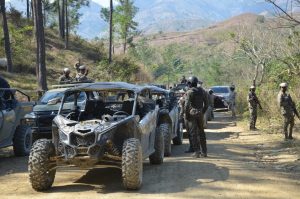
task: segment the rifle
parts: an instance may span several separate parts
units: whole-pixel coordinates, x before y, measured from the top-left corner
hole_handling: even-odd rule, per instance
[[[297,110],[295,106],[294,108],[294,112],[295,114],[298,118],[300,121],[300,116],[298,111]]]

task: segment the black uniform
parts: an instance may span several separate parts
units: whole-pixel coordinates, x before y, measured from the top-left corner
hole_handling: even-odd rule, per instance
[[[1,76],[0,77],[0,88],[10,88],[10,86],[8,82]],[[11,92],[9,91],[0,91],[0,97],[4,99],[5,100],[9,99],[10,97]]]
[[[200,151],[205,155],[207,154],[206,137],[204,130],[203,124],[203,120],[204,114],[206,111],[208,107],[208,97],[205,91],[201,88],[192,88],[187,91],[185,103],[185,113],[189,131],[191,138],[193,150],[197,153],[201,152]]]

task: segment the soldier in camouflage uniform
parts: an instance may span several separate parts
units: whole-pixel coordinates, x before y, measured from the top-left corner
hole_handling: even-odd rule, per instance
[[[77,82],[84,82],[88,81],[87,75],[87,71],[86,66],[83,65],[79,67],[79,73],[77,73],[76,78],[75,78]]]
[[[251,86],[250,89],[250,91],[247,98],[248,104],[250,115],[250,130],[252,131],[257,130],[256,126],[257,116],[257,107],[259,106],[260,109],[262,109],[262,107],[258,98],[255,92],[256,91],[256,87],[255,86]]]
[[[185,111],[184,110],[185,106],[186,94],[185,94],[179,99],[180,115],[180,123],[181,121],[182,125],[184,125],[188,135],[189,141],[189,148],[184,152],[187,153],[193,153],[194,151],[194,150],[192,146],[191,136],[190,135],[187,122],[185,115]]]
[[[205,134],[203,124],[203,120],[204,114],[206,111],[208,107],[208,98],[206,93],[204,89],[200,87],[197,87],[198,81],[199,80],[195,77],[190,77],[187,81],[191,84],[191,88],[187,91],[186,95],[185,106],[184,110],[188,128],[191,137],[192,145],[192,146],[195,152],[193,155],[194,157],[199,158],[201,154],[203,157],[207,157],[206,135]]]
[[[280,107],[282,116],[283,116],[284,120],[284,129],[285,139],[293,139],[292,133],[293,135],[294,120],[295,114],[300,120],[300,117],[295,105],[290,95],[287,93],[288,87],[287,83],[281,83],[280,86],[281,90],[278,95],[278,103]]]
[[[68,68],[64,68],[63,73],[63,74],[59,79],[59,84],[64,84],[71,83],[73,80],[71,76],[70,75],[70,69]]]
[[[214,92],[211,88],[208,92],[209,106],[208,110],[212,120],[213,118],[214,120],[214,101],[215,99]]]
[[[232,114],[232,118],[236,118],[236,97],[237,93],[235,91],[235,86],[233,85],[231,86],[230,87],[230,91],[228,105],[229,103],[229,110],[231,110]]]

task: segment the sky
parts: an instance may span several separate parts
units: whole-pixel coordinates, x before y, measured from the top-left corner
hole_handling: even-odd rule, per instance
[[[99,4],[104,7],[109,7],[110,1],[111,0],[93,0],[93,1],[98,3]],[[116,0],[114,0],[114,1],[115,1]]]

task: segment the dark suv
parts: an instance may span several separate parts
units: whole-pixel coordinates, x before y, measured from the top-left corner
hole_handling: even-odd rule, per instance
[[[164,139],[163,134],[157,126],[158,122],[159,107],[151,97],[149,88],[125,83],[95,83],[92,84],[69,89],[65,91],[58,114],[53,120],[52,129],[52,140],[40,139],[35,142],[32,148],[29,159],[28,167],[31,185],[35,190],[40,191],[49,189],[52,185],[54,180],[57,167],[75,167],[87,169],[98,167],[119,167],[122,171],[123,186],[127,189],[139,189],[142,183],[143,171],[143,160],[149,157],[151,164],[159,164],[163,163],[164,155]],[[79,99],[82,92],[87,96],[85,103],[81,104]],[[99,94],[97,98],[90,94],[95,92]],[[67,102],[70,97],[74,100],[71,104]],[[67,114],[63,110],[69,110]]]
[[[31,113],[25,115],[24,119],[26,125],[31,127],[32,129],[33,142],[38,139],[43,138],[51,138],[52,126],[52,121],[57,114],[61,104],[61,101],[65,91],[73,87],[79,86],[85,84],[75,84],[71,85],[65,85],[53,86],[57,87],[46,92],[37,103],[34,107]],[[79,97],[79,103],[84,103],[86,99],[85,93],[81,93]],[[69,98],[65,103],[72,103],[73,98]],[[63,111],[68,112],[68,109]]]

